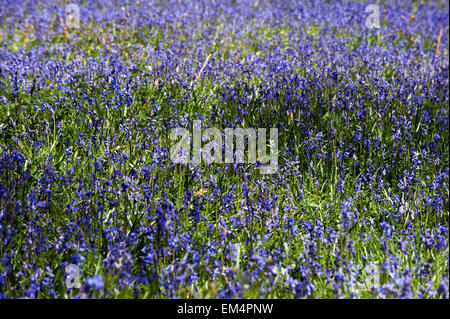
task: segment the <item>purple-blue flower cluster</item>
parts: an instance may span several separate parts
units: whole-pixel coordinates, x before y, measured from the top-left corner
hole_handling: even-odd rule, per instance
[[[3,1],[0,11],[0,298],[449,298],[449,79],[448,2],[387,1],[379,5],[379,27],[370,29],[366,24],[368,2],[355,1],[315,1],[311,2],[255,0],[171,1],[73,1],[70,18],[65,2],[29,0],[19,2]],[[170,130],[180,127],[190,129],[196,120],[204,127],[231,128],[278,128],[278,172],[262,176],[256,168],[262,163],[177,164],[170,161]],[[68,264],[79,270],[79,287],[67,286]],[[72,24],[73,19],[79,18],[79,28]]]

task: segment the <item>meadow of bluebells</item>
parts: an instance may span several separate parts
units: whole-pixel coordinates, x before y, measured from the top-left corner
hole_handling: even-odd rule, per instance
[[[366,27],[366,1],[304,1],[231,0],[199,1],[113,0],[71,1],[81,14],[78,26],[67,15],[68,1],[0,0],[0,298],[449,298],[449,77],[449,1],[379,1],[379,28]],[[169,157],[171,128],[191,128],[194,120],[201,120],[204,127],[231,128],[278,128],[278,172],[260,175],[257,164],[174,164]],[[79,266],[81,287],[66,286],[67,265]]]

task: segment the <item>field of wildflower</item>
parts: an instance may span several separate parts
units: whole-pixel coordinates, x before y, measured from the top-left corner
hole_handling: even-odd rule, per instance
[[[449,298],[449,1],[364,1],[172,0],[0,1],[0,298]],[[169,156],[173,143],[169,133],[176,127],[191,131],[195,120],[205,128],[278,128],[278,169],[273,174],[261,174],[259,158],[255,163],[174,163]]]

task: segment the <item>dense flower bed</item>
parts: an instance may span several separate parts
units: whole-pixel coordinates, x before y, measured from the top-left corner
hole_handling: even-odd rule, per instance
[[[29,1],[1,1],[0,17],[0,296],[36,298],[96,298],[248,297],[259,298],[448,298],[449,264],[449,82],[448,1],[393,1],[379,6],[379,28],[368,28],[365,1],[312,1],[307,4],[290,1],[142,1],[75,1],[70,9],[65,1]],[[278,171],[274,174],[260,175],[257,164],[175,164],[169,159],[171,129],[181,126],[190,130],[194,120],[201,120],[204,127],[231,128],[278,128]],[[81,288],[67,287],[67,265],[80,267]],[[79,8],[79,28],[73,22]]]

